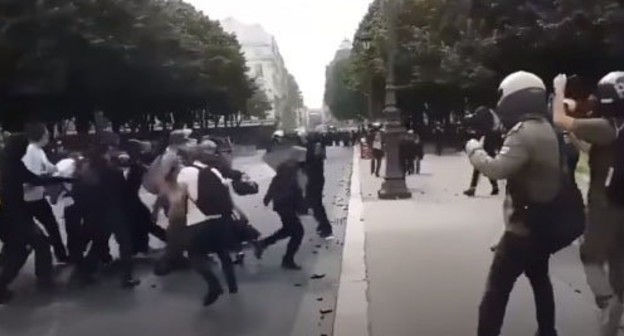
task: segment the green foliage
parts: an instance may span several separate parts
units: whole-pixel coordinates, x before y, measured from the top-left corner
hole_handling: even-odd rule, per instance
[[[422,110],[425,101],[432,110],[445,111],[464,109],[466,102],[473,106],[484,103],[495,104],[496,86],[503,77],[514,71],[523,70],[535,72],[548,84],[556,74],[562,72],[579,74],[591,83],[610,71],[624,68],[624,2],[619,0],[585,1],[581,0],[477,0],[403,0],[397,24],[398,44],[396,63],[397,84],[406,88],[398,94],[402,110]],[[382,9],[383,0],[376,0],[371,5],[356,33],[347,79],[349,86],[365,94],[369,87],[383,92],[383,85],[366,85],[370,78],[383,83],[387,51],[387,23]],[[373,41],[371,50],[363,50],[361,36],[371,36]]]
[[[288,131],[294,130],[297,126],[297,110],[304,106],[303,97],[295,78],[290,74],[288,74],[287,79],[287,93],[284,104],[285,107],[281,117],[281,121],[283,129]]]
[[[334,117],[340,120],[358,119],[361,117],[365,117],[367,112],[366,97],[359,92],[348,86],[348,76],[351,63],[351,59],[346,59],[336,60],[331,66],[327,74],[325,93],[325,102],[329,107]]]
[[[79,119],[89,119],[95,110],[101,110],[117,125],[156,116],[162,119],[173,113],[175,120],[190,123],[197,111],[208,111],[210,115],[231,115],[246,108],[246,103],[253,93],[253,84],[246,76],[245,60],[235,37],[224,32],[220,25],[181,0],[6,0],[0,6],[5,19],[0,25],[0,99],[3,110],[0,122],[13,123],[27,112],[39,118],[54,121],[73,116]]]
[[[264,91],[260,89],[256,89],[255,93],[247,100],[247,104],[245,112],[245,115],[251,117],[256,117],[262,119],[266,117],[268,111],[272,110],[272,105],[269,100]]]

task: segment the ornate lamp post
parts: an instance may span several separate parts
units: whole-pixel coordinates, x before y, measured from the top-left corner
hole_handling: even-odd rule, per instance
[[[384,3],[384,11],[387,22],[389,39],[386,85],[385,109],[383,111],[387,121],[384,136],[386,152],[386,170],[383,184],[378,192],[379,199],[406,199],[411,198],[412,194],[407,188],[404,175],[399,163],[399,144],[401,135],[405,133],[405,129],[402,124],[401,119],[401,111],[396,107],[397,100],[396,96],[395,73],[395,59],[397,51],[397,30],[398,12],[401,0],[386,0]]]
[[[373,119],[372,109],[373,103],[373,76],[372,74],[368,80],[368,86],[369,94],[368,92],[367,111],[367,117],[369,121]],[[356,39],[361,43],[363,49],[367,54],[371,48],[372,38],[366,33]]]

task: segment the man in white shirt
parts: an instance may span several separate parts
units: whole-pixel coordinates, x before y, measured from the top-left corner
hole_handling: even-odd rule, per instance
[[[57,261],[64,263],[68,261],[66,249],[60,234],[59,227],[51,207],[45,197],[45,188],[41,186],[24,185],[24,199],[27,203],[32,216],[43,226],[50,239]],[[41,123],[33,123],[26,126],[26,134],[30,142],[26,152],[22,160],[27,169],[33,173],[40,176],[51,175],[57,172],[57,168],[48,159],[43,149],[49,143],[49,134],[45,126]]]

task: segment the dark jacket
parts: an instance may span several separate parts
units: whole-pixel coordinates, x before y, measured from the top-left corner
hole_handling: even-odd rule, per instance
[[[485,137],[484,142],[484,149],[490,156],[494,157],[501,148],[503,143],[504,139],[502,134],[496,131],[489,131],[482,135]]]
[[[277,175],[274,177],[264,198],[264,204],[267,205],[272,202],[275,211],[290,210],[298,211],[305,207],[303,193],[300,187],[297,179],[297,175],[299,167],[296,163],[288,163],[280,165],[277,169]]]

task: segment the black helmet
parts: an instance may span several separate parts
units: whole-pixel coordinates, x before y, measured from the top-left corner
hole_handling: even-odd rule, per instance
[[[599,102],[597,110],[598,114],[605,117],[619,117],[624,116],[624,71],[616,71],[610,73],[605,76],[598,82],[596,94]]]
[[[519,71],[509,75],[502,81],[499,87],[499,93],[500,97],[496,112],[504,126],[509,129],[522,120],[525,115],[547,115],[548,107],[546,91],[546,87],[544,83],[537,75],[523,71]]]

